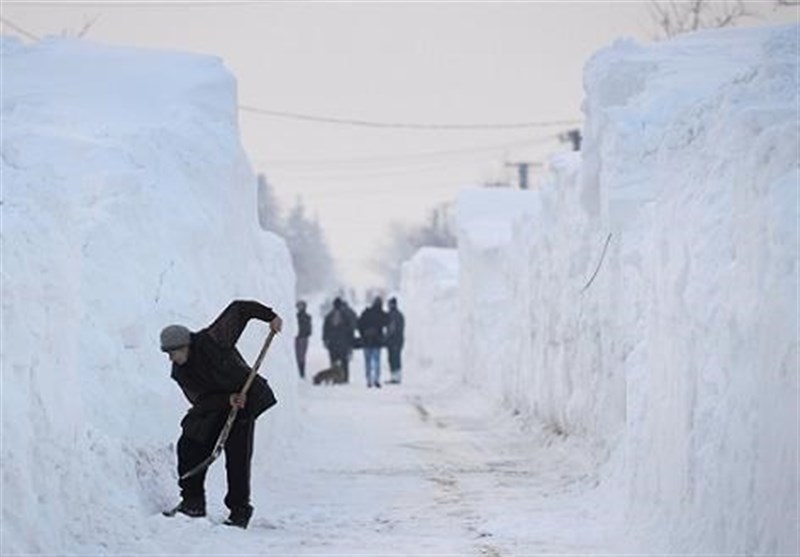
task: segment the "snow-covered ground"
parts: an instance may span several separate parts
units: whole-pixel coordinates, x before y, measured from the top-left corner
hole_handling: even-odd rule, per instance
[[[619,537],[621,514],[612,514],[600,491],[589,491],[598,483],[597,472],[578,447],[521,429],[520,423],[475,390],[444,380],[366,390],[359,353],[355,356],[351,386],[315,388],[304,384],[301,390],[302,430],[289,457],[293,473],[279,472],[267,478],[258,525],[268,530],[250,534],[262,544],[260,551],[267,554],[370,555],[502,555],[544,553],[612,553]],[[203,544],[194,544],[186,548],[194,552]],[[207,536],[204,526],[193,530]]]
[[[255,181],[238,140],[235,81],[218,59],[53,39],[29,47],[2,40],[2,514],[0,554],[594,554],[635,553],[797,554],[797,286],[798,232],[797,27],[702,33],[647,47],[622,41],[598,53],[586,67],[585,150],[553,158],[550,177],[536,192],[469,190],[459,198],[459,251],[425,249],[404,265],[401,305],[409,320],[404,385],[368,391],[363,384],[361,354],[356,352],[350,386],[316,387],[297,381],[292,354],[294,278],[284,241],[258,228]],[[261,299],[288,319],[263,368],[281,400],[258,423],[253,476],[254,523],[246,532],[221,527],[224,467],[217,462],[209,475],[209,519],[163,518],[158,512],[176,499],[174,443],[185,404],[157,342],[159,328],[174,321],[199,329],[236,297]],[[253,323],[239,347],[252,359],[266,327]],[[317,314],[309,368],[324,368]]]

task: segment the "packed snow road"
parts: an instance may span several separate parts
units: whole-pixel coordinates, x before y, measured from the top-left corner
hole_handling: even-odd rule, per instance
[[[610,553],[608,540],[613,539],[614,504],[601,500],[590,458],[569,439],[523,431],[518,421],[484,405],[478,394],[462,388],[442,388],[434,394],[419,387],[386,385],[381,389],[366,389],[358,373],[349,386],[301,386],[301,429],[293,450],[292,462],[280,475],[253,470],[255,515],[247,531],[217,525],[226,517],[220,493],[209,492],[209,517],[205,519],[175,518],[153,520],[174,521],[166,552],[214,554],[324,555],[435,554],[481,555]]]

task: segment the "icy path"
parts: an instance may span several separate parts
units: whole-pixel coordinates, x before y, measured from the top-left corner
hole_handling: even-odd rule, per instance
[[[215,525],[226,516],[220,493],[209,492],[209,519],[194,520],[183,517],[173,519],[167,552],[211,554],[328,555],[429,554],[494,555],[565,553],[599,554],[613,552],[605,541],[614,535],[609,526],[614,506],[601,501],[589,463],[580,450],[555,437],[546,449],[534,440],[535,434],[521,432],[517,422],[485,406],[475,392],[451,388],[432,395],[417,387],[387,385],[379,391],[364,388],[356,362],[356,380],[348,386],[316,387],[306,384],[301,387],[302,426],[291,465],[279,474],[254,471],[254,520],[246,532]]]

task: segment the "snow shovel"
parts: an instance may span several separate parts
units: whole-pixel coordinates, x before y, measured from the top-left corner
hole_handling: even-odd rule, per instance
[[[239,408],[234,406],[230,410],[226,421],[218,437],[211,454],[199,464],[182,475],[179,479],[184,480],[195,475],[209,467],[219,456],[223,450],[238,412]],[[273,339],[276,334],[276,331],[270,331],[251,371],[248,376],[246,381],[240,392],[242,395],[246,394],[252,383]]]

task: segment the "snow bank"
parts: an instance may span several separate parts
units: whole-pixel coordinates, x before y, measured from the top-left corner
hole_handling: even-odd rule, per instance
[[[406,322],[404,351],[406,356],[404,382],[419,383],[451,380],[458,375],[460,365],[458,348],[459,340],[458,279],[458,252],[454,249],[426,247],[421,249],[408,261],[403,264],[401,272],[401,302]]]
[[[586,129],[583,155],[563,154],[550,160],[552,176],[537,191],[477,190],[463,192],[458,201],[460,369],[463,379],[516,413],[536,420],[555,435],[586,438],[600,462],[616,447],[624,454],[627,482],[618,492],[629,500],[629,519],[635,552],[739,554],[797,553],[797,339],[798,229],[797,26],[700,33],[646,47],[624,40],[597,54],[586,67]]]
[[[519,294],[516,259],[510,249],[515,235],[514,219],[530,218],[538,211],[537,197],[526,192],[506,190],[470,189],[459,195],[456,211],[460,269],[459,267],[461,340],[459,348],[463,363],[462,367],[466,382],[481,388],[489,397],[503,399],[508,385],[517,375],[520,338],[515,333],[525,327],[518,321],[520,309],[516,299]]]
[[[534,418],[558,435],[579,433],[599,439],[620,428],[624,403],[624,380],[612,376],[602,350],[609,301],[603,297],[602,277],[594,284],[588,284],[594,267],[600,263],[605,237],[597,215],[583,205],[578,157],[567,153],[551,160],[553,176],[536,191],[478,190],[464,192],[459,199],[458,209],[461,262],[462,351],[468,380],[500,398],[511,410]]]
[[[127,539],[112,532],[121,524],[135,525],[176,497],[173,446],[187,402],[169,376],[169,363],[158,348],[158,334],[162,326],[176,321],[196,330],[208,324],[234,297],[261,299],[285,317],[293,315],[294,277],[284,241],[258,228],[255,181],[238,139],[235,81],[217,58],[104,46],[73,40],[46,40],[30,47],[3,38],[2,153],[2,537],[3,553],[65,553],[101,551],[105,540]],[[281,402],[257,427],[255,470],[278,460],[284,439],[278,434],[291,424],[296,389],[289,341],[275,343],[262,371],[273,383]],[[267,328],[252,324],[239,346],[246,358],[253,360]],[[293,337],[294,319],[288,318],[284,340]]]
[[[614,235],[608,296],[620,301],[614,320],[614,346],[627,382],[627,445],[632,520],[649,522],[648,551],[739,554],[797,553],[797,298],[798,180],[797,75],[798,27],[703,32],[645,48],[625,41],[598,53],[586,68],[585,186],[602,205]],[[663,538],[663,546],[656,545],[655,534]]]

